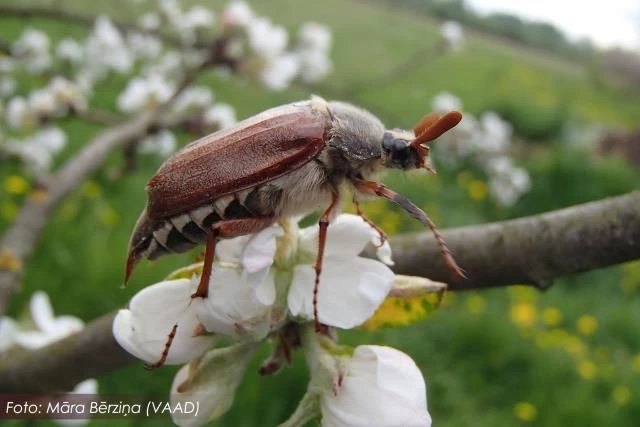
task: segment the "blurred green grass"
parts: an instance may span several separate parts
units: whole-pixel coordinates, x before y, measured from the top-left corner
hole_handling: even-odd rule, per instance
[[[513,426],[529,420],[517,404],[525,401],[536,409],[529,425],[635,426],[640,418],[640,310],[636,310],[640,292],[640,264],[634,263],[559,280],[548,292],[537,294],[524,287],[447,295],[447,304],[434,316],[410,328],[372,332],[350,331],[341,335],[350,344],[376,343],[392,345],[410,354],[422,369],[428,384],[430,410],[438,426]],[[472,200],[467,184],[476,177],[472,171],[457,175],[442,168],[438,178],[389,174],[384,181],[425,208],[441,228],[478,223],[541,212],[637,189],[640,173],[618,158],[600,158],[582,149],[568,147],[562,139],[561,128],[567,122],[629,126],[638,124],[640,105],[635,96],[593,83],[580,66],[543,53],[512,46],[491,36],[472,34],[464,52],[429,59],[406,75],[383,85],[374,85],[350,100],[376,112],[390,126],[410,126],[429,110],[432,96],[444,89],[462,97],[467,111],[478,113],[491,108],[513,121],[517,135],[529,142],[544,142],[544,149],[527,151],[520,160],[532,174],[533,190],[511,209],[498,208],[486,200]],[[154,263],[142,262],[127,290],[120,289],[128,236],[146,199],[144,185],[161,161],[144,157],[139,168],[123,180],[112,182],[108,172],[122,163],[120,154],[112,154],[107,165],[64,202],[53,217],[28,268],[23,291],[13,302],[10,313],[17,316],[33,291],[44,288],[49,294],[57,313],[73,314],[87,320],[122,306],[136,291],[190,260],[193,254],[169,257]],[[352,84],[380,77],[417,51],[436,43],[438,23],[364,2],[341,0],[306,2],[270,0],[253,3],[254,8],[294,31],[301,22],[312,20],[328,24],[334,32],[335,74],[316,88],[294,88],[281,93],[268,92],[250,80],[227,79],[210,72],[200,80],[214,89],[217,99],[234,104],[241,119],[277,104],[308,97],[311,91],[332,99]],[[265,347],[250,369],[230,411],[218,425],[276,425],[292,412],[307,386],[304,362],[298,355],[293,366],[274,377],[258,377],[257,364],[268,353]],[[100,392],[166,397],[175,367],[149,373],[137,365],[100,379]],[[389,233],[421,230],[404,213],[380,201],[369,204],[366,211]],[[4,38],[15,39],[26,24],[44,28],[57,39],[69,35],[80,37],[85,31],[73,25],[0,17]],[[140,11],[139,7],[124,8],[122,1],[96,3],[63,0],[57,6],[93,13],[100,9],[127,20]],[[96,127],[69,120],[63,124],[71,139],[63,157],[71,154],[98,132]],[[6,229],[23,196],[6,193],[0,193],[0,230]],[[111,109],[124,81],[113,78],[96,96],[97,105]],[[598,324],[596,331],[580,330],[578,320],[591,315]],[[0,170],[0,183],[19,171],[16,164],[3,164]],[[19,81],[21,92],[41,83],[25,77]],[[552,323],[551,307],[561,312],[561,320]],[[141,420],[121,421],[122,425],[145,424]],[[218,7],[222,1],[198,2]]]

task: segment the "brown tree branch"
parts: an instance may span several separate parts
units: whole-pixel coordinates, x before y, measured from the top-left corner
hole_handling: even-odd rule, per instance
[[[530,217],[484,225],[445,230],[443,235],[456,254],[457,261],[467,270],[470,280],[453,282],[451,289],[458,290],[528,283],[541,287],[548,286],[554,278],[640,258],[640,191],[629,194]],[[103,375],[134,362],[134,358],[120,348],[112,336],[111,325],[115,313],[111,313],[92,322],[81,332],[44,348],[0,360],[0,393],[13,392],[47,392],[68,390],[84,379]],[[441,261],[438,247],[430,233],[423,233],[394,237],[391,241],[396,262],[394,269],[399,274],[420,275],[446,282],[450,279],[450,272]]]
[[[137,360],[118,345],[112,334],[112,324],[116,313],[109,313],[93,321],[80,332],[40,349],[22,352],[15,354],[7,353],[4,359],[0,358],[0,364],[2,371],[0,385],[0,392],[32,392],[65,391],[72,390],[74,386],[84,379],[98,377],[135,362]]]
[[[458,263],[466,272],[468,279],[454,278],[442,261],[438,248],[430,233],[414,234],[395,237],[392,241],[393,254],[396,261],[395,270],[403,274],[423,276],[450,284],[450,288],[455,290],[483,288],[519,284],[527,284],[544,289],[549,287],[555,278],[640,258],[640,192],[633,192],[626,195],[580,205],[539,215],[491,224],[444,230],[442,234]]]

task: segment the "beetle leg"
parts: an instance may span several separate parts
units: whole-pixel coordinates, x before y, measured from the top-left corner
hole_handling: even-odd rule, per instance
[[[332,192],[332,200],[330,205],[320,218],[319,223],[319,231],[318,250],[315,267],[315,282],[313,292],[313,307],[314,323],[316,332],[320,332],[324,326],[320,323],[318,315],[318,294],[320,275],[322,270],[322,266],[326,242],[327,230],[330,221],[333,217],[339,200],[339,194],[336,192]]]
[[[447,266],[453,273],[462,278],[466,278],[464,271],[458,266],[438,229],[424,211],[423,211],[405,197],[386,187],[382,184],[376,182],[357,179],[353,179],[353,184],[357,190],[368,195],[373,195],[387,199],[399,205],[403,208],[413,217],[430,228],[434,236],[439,247],[444,260]]]
[[[387,236],[385,232],[376,224],[365,215],[360,206],[358,195],[356,192],[353,192],[353,202],[355,206],[357,215],[359,215],[364,221],[366,223],[378,233],[380,239],[380,243],[376,247],[382,247],[387,240]]]
[[[207,298],[209,294],[209,286],[215,252],[216,243],[219,238],[227,239],[254,233],[259,232],[273,223],[276,218],[270,217],[256,217],[250,218],[222,220],[212,224],[208,237],[205,252],[203,269],[198,287],[192,298],[200,297],[201,298]]]
[[[167,341],[166,342],[160,358],[158,361],[152,364],[145,364],[145,369],[150,370],[154,370],[163,366],[167,359],[170,348],[177,332],[178,324],[175,324],[170,332],[167,337]]]

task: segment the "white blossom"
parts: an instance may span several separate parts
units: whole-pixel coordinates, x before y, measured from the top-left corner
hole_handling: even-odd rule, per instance
[[[234,398],[235,392],[243,377],[248,363],[257,348],[256,343],[242,343],[222,349],[211,350],[200,359],[195,360],[181,368],[176,375],[171,388],[170,399],[172,407],[189,405],[198,403],[199,411],[192,413],[174,411],[172,415],[173,421],[180,426],[198,426],[220,417],[230,408]]]
[[[19,323],[8,317],[0,317],[0,355],[15,346],[33,350],[44,347],[54,342],[65,338],[72,334],[79,332],[84,328],[84,323],[79,319],[73,316],[54,316],[49,297],[44,291],[36,291],[31,298],[29,304],[31,323],[25,324]],[[71,392],[58,396],[60,400],[71,399],[71,394],[98,394],[98,382],[94,379],[87,379],[77,384]],[[64,426],[79,426],[86,425],[90,419],[74,419],[69,420],[61,419],[54,420],[55,423]]]
[[[33,349],[43,347],[53,342],[68,336],[83,329],[84,323],[79,319],[73,316],[66,315],[55,317],[48,295],[42,291],[37,291],[32,296],[29,304],[31,317],[35,325],[35,330],[18,331],[14,337],[16,344],[24,348]]]
[[[183,58],[179,53],[173,50],[169,50],[160,56],[160,58],[156,60],[157,62],[145,65],[142,70],[144,75],[153,75],[155,74],[167,77],[179,75],[184,67]]]
[[[213,297],[203,299],[198,309],[198,315],[207,330],[222,335],[234,337],[246,337],[256,340],[263,339],[271,330],[271,312],[276,296],[275,272],[270,270],[276,249],[275,238],[283,233],[279,226],[272,226],[256,234],[223,241],[218,244],[217,252],[222,264],[215,263],[210,284],[210,292]]]
[[[409,356],[390,347],[363,345],[356,348],[351,358],[347,361],[340,378],[336,380],[337,388],[324,391],[321,398],[322,427],[341,427],[382,426],[431,427],[431,419],[427,406],[426,385],[420,370]]]
[[[231,127],[237,122],[236,118],[235,109],[229,104],[219,102],[205,111],[203,118],[206,125],[214,126],[218,129],[225,129]]]
[[[137,32],[128,32],[126,41],[128,48],[135,57],[149,59],[157,58],[162,52],[163,47],[161,42],[157,37],[150,35]]]
[[[54,156],[63,149],[66,144],[66,134],[61,129],[52,126],[48,126],[39,130],[34,134],[22,140],[14,139],[8,140],[5,144],[6,151],[15,155],[28,165],[32,172],[36,174],[40,174],[50,169]]]
[[[33,126],[37,123],[37,116],[30,106],[26,99],[20,96],[17,96],[10,99],[5,108],[5,123],[11,128],[18,130],[27,128]]]
[[[85,99],[91,96],[93,92],[93,89],[96,83],[96,76],[91,71],[84,69],[79,72],[75,75],[73,80],[76,85],[81,92]]]
[[[85,49],[86,59],[85,68],[101,79],[109,69],[121,73],[129,73],[132,69],[134,60],[120,32],[113,24],[109,18],[105,16],[98,16],[92,32],[86,40]]]
[[[199,29],[205,29],[212,28],[215,23],[215,16],[213,12],[207,8],[203,6],[199,5],[194,5],[187,11],[186,11],[182,17],[183,23],[182,25],[186,27],[198,30]]]
[[[490,172],[489,187],[489,191],[492,197],[504,206],[511,206],[524,194],[530,190],[531,184],[529,174],[525,169],[515,166],[510,158],[502,156],[492,158],[487,161],[487,168]]]
[[[2,316],[4,317],[0,317],[0,355],[7,350],[13,346],[15,342],[15,337],[18,331],[18,326],[16,322],[12,319],[6,316]]]
[[[245,1],[235,0],[228,5],[223,12],[222,17],[223,23],[226,25],[234,25],[244,27],[248,26],[254,20],[255,16],[253,11]]]
[[[57,154],[65,147],[67,139],[66,134],[62,129],[54,126],[47,126],[40,129],[32,138],[33,143],[42,149],[47,151],[52,154]]]
[[[316,82],[326,77],[333,70],[333,65],[329,57],[326,52],[315,50],[304,50],[299,52],[298,53],[298,59],[300,67],[300,76],[303,81],[313,83],[311,82]]]
[[[512,136],[512,126],[495,113],[490,111],[482,114],[480,118],[480,124],[485,134],[484,137],[484,143],[480,149],[484,151],[495,153],[505,150],[510,143]]]
[[[182,11],[179,4],[178,0],[159,0],[158,4],[161,11],[169,21],[178,20],[182,15]]]
[[[266,17],[260,17],[253,20],[250,26],[247,27],[249,45],[256,54],[265,58],[273,58],[281,56],[285,51],[288,41],[288,34],[285,28],[279,25],[274,25],[270,19]]]
[[[432,103],[432,109],[441,114],[444,114],[454,110],[461,111],[463,106],[460,98],[448,92],[440,92],[433,98]]]
[[[461,26],[458,22],[452,21],[446,21],[441,25],[440,33],[442,38],[445,43],[446,47],[452,51],[460,51],[464,46],[465,42],[463,30]]]
[[[190,279],[179,279],[161,282],[145,288],[134,296],[129,305],[129,309],[121,309],[114,320],[113,327],[113,334],[118,343],[128,352],[149,363],[156,363],[162,354],[169,335],[176,324],[176,332],[166,358],[166,364],[181,364],[201,355],[214,344],[215,339],[212,335],[201,334],[194,336],[200,322],[196,316],[195,305],[191,303],[198,301],[190,297],[195,290]]]
[[[513,132],[512,126],[495,112],[485,111],[478,120],[471,114],[465,113],[460,124],[441,138],[448,140],[436,145],[439,157],[455,165],[462,159],[467,159],[475,164],[487,174],[489,194],[494,201],[503,206],[510,206],[517,202],[520,197],[530,190],[531,186],[529,174],[525,169],[515,166],[513,161],[508,154],[512,144]],[[442,92],[433,99],[433,109],[440,113],[462,109],[462,102],[458,97],[446,92]]]
[[[29,72],[36,74],[41,73],[49,68],[52,63],[51,56],[49,52],[50,44],[49,36],[42,31],[28,27],[22,33],[19,39],[12,45],[12,52],[26,67]]]
[[[149,30],[158,30],[161,24],[161,19],[159,15],[155,12],[147,12],[139,18],[138,22],[140,26],[144,29]]]
[[[300,68],[300,64],[297,56],[293,54],[285,54],[277,57],[269,58],[260,73],[260,78],[264,85],[269,88],[275,90],[283,90],[287,88],[291,82],[297,75]]]
[[[130,80],[126,88],[119,96],[117,102],[118,109],[123,112],[130,113],[139,112],[153,108],[165,102],[171,97],[174,92],[174,86],[159,75],[155,74],[147,77],[137,77]]]
[[[84,52],[83,47],[79,42],[74,39],[70,38],[63,38],[58,44],[56,48],[56,56],[60,59],[68,62],[72,64],[78,64],[83,60],[84,56]]]
[[[61,114],[60,104],[58,102],[54,93],[47,88],[41,88],[30,93],[28,100],[30,109],[37,115],[41,117],[57,116]]]
[[[325,25],[315,22],[306,22],[301,26],[298,34],[302,48],[316,51],[327,52],[330,50],[332,42],[332,35],[330,29]]]
[[[87,106],[87,102],[79,85],[60,76],[56,76],[48,84],[47,89],[53,96],[58,104],[58,110],[63,109],[72,108],[76,110],[84,110]]]
[[[376,231],[363,221],[361,217],[353,215],[340,215],[328,228],[324,260],[317,298],[318,314],[319,321],[324,324],[341,328],[352,328],[365,322],[375,311],[386,297],[393,283],[394,274],[386,265],[378,261],[358,256],[369,243],[379,244],[379,237]],[[291,287],[288,296],[289,309],[294,316],[300,316],[307,319],[313,319],[313,290],[315,281],[314,256],[311,256],[310,263],[295,266]],[[311,227],[300,231],[300,250],[315,254],[318,246],[318,227]],[[378,251],[379,256],[391,264],[388,241]]]
[[[207,86],[202,86],[192,85],[183,90],[174,103],[172,107],[173,113],[178,115],[187,114],[193,112],[200,112],[205,110],[212,104],[214,99],[213,93]]]
[[[140,143],[138,147],[139,152],[143,154],[152,154],[164,158],[168,157],[175,152],[177,144],[175,135],[171,131],[164,129],[145,137]]]

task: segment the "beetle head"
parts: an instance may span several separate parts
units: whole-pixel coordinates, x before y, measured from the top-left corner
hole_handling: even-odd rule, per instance
[[[417,168],[423,168],[435,174],[435,170],[428,163],[429,148],[426,144],[434,140],[458,124],[462,118],[462,114],[456,111],[452,111],[443,116],[436,113],[427,114],[414,128],[413,134],[407,131],[396,129],[385,131],[382,143],[382,157],[384,166],[390,168],[395,168],[407,170]]]

